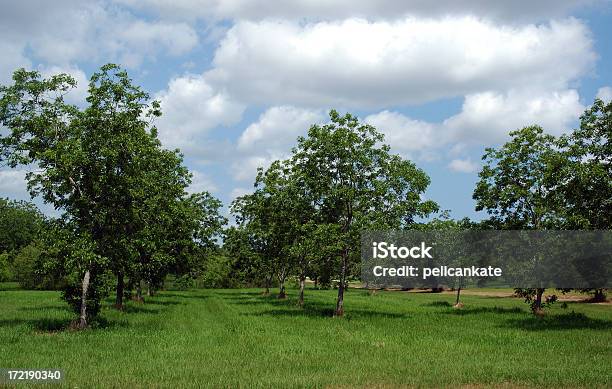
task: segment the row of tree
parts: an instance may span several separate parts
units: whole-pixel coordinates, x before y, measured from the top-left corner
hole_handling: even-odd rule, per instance
[[[473,195],[478,211],[485,210],[491,217],[480,222],[450,220],[445,216],[429,222],[418,221],[440,210],[437,204],[422,197],[430,182],[428,176],[411,162],[391,153],[382,136],[376,129],[349,114],[342,116],[331,110],[329,124],[311,126],[306,137],[299,138],[290,158],[273,162],[269,168],[258,172],[254,193],[240,197],[231,204],[239,225],[228,230],[225,249],[241,263],[253,268],[250,274],[259,274],[267,290],[275,277],[280,287],[279,298],[285,297],[285,282],[290,276],[299,278],[299,304],[303,304],[305,279],[309,277],[316,282],[337,281],[338,294],[335,315],[343,315],[344,292],[349,280],[359,274],[360,232],[365,230],[408,229],[610,229],[612,214],[612,103],[598,100],[581,116],[580,127],[568,134],[558,137],[547,134],[539,126],[530,126],[510,133],[511,139],[499,148],[487,148],[483,158],[483,166]],[[515,291],[529,302],[534,312],[541,312],[544,289],[519,289]],[[604,289],[596,289],[595,299],[604,299]],[[557,297],[551,294],[545,302],[553,302]]]
[[[90,317],[98,313],[101,299],[114,286],[117,308],[122,309],[125,289],[136,289],[140,299],[142,281],[152,288],[158,287],[168,273],[189,274],[196,266],[204,251],[213,246],[225,222],[219,213],[221,202],[206,193],[188,194],[191,177],[178,150],[170,151],[161,147],[152,119],[161,115],[159,103],[150,101],[149,95],[133,84],[126,73],[117,66],[110,64],[102,67],[90,80],[86,106],[82,108],[65,102],[63,96],[77,85],[70,76],[63,74],[42,79],[39,73],[19,70],[14,73],[12,85],[0,87],[0,121],[7,134],[0,137],[0,161],[11,167],[26,165],[30,171],[26,177],[30,194],[41,198],[63,214],[60,218],[46,221],[45,228],[38,233],[37,240],[44,253],[35,267],[40,273],[53,275],[63,283],[64,297],[79,314],[78,327],[85,327]]]
[[[161,114],[160,106],[130,80],[125,71],[109,63],[91,77],[85,107],[65,103],[64,97],[77,83],[65,73],[42,80],[39,73],[16,70],[12,85],[0,88],[0,162],[12,167],[23,165],[28,167],[27,183],[32,196],[39,196],[62,213],[59,219],[46,219],[28,204],[0,201],[0,222],[15,226],[9,236],[0,235],[0,277],[8,278],[19,269],[32,269],[12,277],[63,289],[65,298],[79,314],[78,326],[83,327],[99,310],[101,300],[114,288],[116,307],[122,309],[124,296],[134,291],[137,299],[142,300],[142,285],[158,289],[170,272],[183,277],[201,275],[205,286],[237,286],[244,285],[280,286],[279,298],[285,297],[286,281],[293,277],[299,281],[299,304],[303,304],[306,279],[338,289],[335,315],[343,315],[345,289],[360,271],[360,232],[367,230],[466,228],[489,229],[609,229],[612,215],[612,151],[609,139],[612,132],[612,104],[598,100],[582,115],[579,129],[558,138],[549,135],[536,125],[512,132],[510,141],[498,148],[486,149],[474,194],[477,210],[485,210],[491,217],[480,222],[456,221],[443,217],[423,222],[441,209],[435,202],[423,198],[431,179],[411,162],[391,152],[380,131],[349,114],[341,115],[332,109],[328,124],[312,126],[291,151],[290,157],[258,170],[253,192],[236,199],[230,206],[237,224],[223,231],[226,220],[220,214],[221,202],[206,192],[188,194],[191,177],[178,150],[165,150],[159,142],[153,120]],[[544,289],[518,289],[537,311],[541,308]]]

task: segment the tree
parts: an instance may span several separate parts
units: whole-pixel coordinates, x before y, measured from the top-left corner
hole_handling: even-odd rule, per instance
[[[177,151],[163,152],[151,120],[161,114],[158,102],[149,102],[149,95],[133,84],[126,73],[115,65],[107,64],[91,77],[87,98],[88,106],[83,110],[64,102],[63,95],[77,84],[70,76],[63,74],[41,80],[39,72],[29,72],[22,69],[15,72],[12,86],[0,87],[0,123],[9,129],[9,135],[0,138],[0,159],[12,167],[23,164],[35,167],[27,176],[28,187],[32,196],[39,196],[59,210],[64,211],[64,221],[74,238],[71,247],[74,251],[70,268],[75,270],[81,280],[82,301],[103,296],[95,287],[103,282],[95,279],[105,274],[105,266],[111,269],[117,278],[116,291],[116,306],[122,308],[125,276],[131,274],[142,260],[143,242],[159,241],[162,234],[151,233],[151,239],[145,238],[150,232],[141,222],[153,216],[140,207],[171,193],[170,201],[180,202],[177,196],[189,183],[188,174]],[[90,314],[97,312],[84,306],[80,313]],[[155,258],[163,261],[171,256],[160,253]],[[150,189],[160,185],[164,191]],[[86,323],[88,318],[84,317],[81,323]],[[163,165],[171,159],[170,166]],[[165,186],[172,183],[170,190]]]
[[[293,151],[292,164],[303,178],[308,189],[319,201],[317,206],[324,215],[325,221],[336,225],[334,240],[339,244],[338,294],[335,312],[336,317],[344,314],[344,293],[350,273],[359,257],[359,246],[360,232],[369,228],[397,228],[412,224],[417,216],[425,216],[437,210],[437,205],[430,201],[422,201],[421,196],[429,184],[429,177],[412,163],[390,153],[389,145],[380,145],[384,138],[373,126],[359,122],[357,118],[349,114],[342,116],[332,109],[330,113],[330,123],[322,126],[314,125],[309,129],[307,137],[299,137],[297,146]]]
[[[0,226],[3,226],[0,230],[0,252],[13,253],[30,244],[39,234],[45,218],[33,204],[23,201],[16,201],[0,198]]]
[[[567,220],[569,228],[580,229],[609,229],[612,224],[612,178],[612,102],[604,103],[601,99],[596,99],[593,105],[584,112],[580,119],[580,127],[569,134],[561,136],[557,143],[561,151],[558,158],[554,161],[554,167],[559,176],[557,180],[559,184],[555,189]]]
[[[241,285],[267,285],[267,271],[261,271],[263,266],[259,265],[264,261],[256,250],[256,246],[253,241],[254,235],[249,232],[246,226],[232,226],[225,231],[225,238],[223,242],[223,251],[233,259],[232,270],[232,277],[236,279]]]
[[[9,130],[9,135],[0,138],[0,159],[12,167],[22,164],[35,166],[37,169],[27,174],[28,187],[32,196],[39,195],[59,209],[65,209],[85,232],[93,211],[89,206],[93,202],[88,193],[84,192],[86,182],[83,170],[87,169],[81,143],[82,121],[82,113],[75,107],[64,102],[63,95],[76,86],[76,82],[68,75],[57,75],[47,79],[40,79],[40,73],[19,69],[13,75],[13,85],[0,87],[0,123]],[[80,277],[89,281],[83,283],[83,294],[87,292],[92,269],[86,266]],[[84,328],[87,322],[87,313],[84,306],[84,316],[80,322]]]
[[[558,152],[555,148],[555,137],[545,134],[539,126],[530,126],[510,133],[511,139],[498,149],[487,148],[483,157],[484,165],[479,174],[479,180],[474,191],[473,198],[477,201],[476,211],[485,210],[491,217],[491,223],[502,229],[544,229],[558,226],[562,219],[555,195],[551,188],[551,183],[554,179],[553,163],[558,157]],[[517,293],[523,296],[532,305],[533,313],[540,313],[542,306],[542,298],[545,288],[533,288],[531,289],[517,289]],[[555,299],[551,296],[550,301]]]
[[[236,216],[237,221],[241,227],[251,235],[250,242],[253,246],[254,251],[258,253],[258,267],[266,276],[266,294],[272,282],[272,278],[275,274],[279,283],[279,291],[278,298],[286,298],[285,282],[292,269],[292,262],[288,252],[292,232],[290,228],[290,222],[287,218],[289,209],[283,203],[287,198],[287,193],[283,191],[283,168],[280,161],[275,161],[268,170],[259,169],[255,184],[256,189],[254,193],[237,198],[232,205],[232,211]]]
[[[439,216],[429,221],[417,224],[414,229],[433,232],[438,231],[443,231],[448,232],[442,242],[443,244],[439,249],[447,252],[443,255],[456,258],[452,266],[462,267],[472,263],[473,259],[467,255],[466,239],[470,236],[464,232],[471,229],[478,229],[479,224],[472,221],[468,217],[458,220],[452,219],[448,210],[443,210]],[[464,277],[457,277],[454,288],[456,292],[456,297],[455,308],[461,308],[463,305],[460,300],[461,291],[465,284]],[[441,292],[444,288],[431,288],[435,292]]]
[[[612,102],[604,103],[601,99],[596,99],[591,107],[586,110],[580,118],[580,126],[571,133],[560,137],[557,145],[561,151],[558,158],[554,161],[554,168],[558,176],[558,184],[555,188],[557,196],[557,201],[561,204],[566,220],[566,227],[572,229],[606,230],[611,228],[612,222]],[[594,301],[605,301],[605,290],[601,288],[595,289],[582,289],[582,291],[594,293]]]
[[[8,253],[0,253],[0,282],[10,281],[13,277],[10,269],[8,257],[9,259],[9,257]]]
[[[30,287],[42,286],[34,277],[34,273],[24,271],[31,268],[35,255],[27,255],[34,252],[35,246],[34,241],[38,238],[44,227],[45,218],[33,204],[23,201],[16,201],[0,198],[0,243],[0,280],[4,281],[13,280],[15,275],[22,286],[26,285]],[[19,258],[19,263],[15,263],[16,258]],[[28,259],[27,263],[21,263]]]
[[[278,248],[276,247],[272,238],[266,229],[265,221],[270,210],[261,191],[255,191],[254,193],[240,196],[233,201],[231,205],[231,212],[235,217],[238,227],[231,236],[233,245],[227,248],[233,252],[236,252],[249,261],[249,267],[264,277],[264,295],[268,295],[274,276],[274,261],[278,254]]]

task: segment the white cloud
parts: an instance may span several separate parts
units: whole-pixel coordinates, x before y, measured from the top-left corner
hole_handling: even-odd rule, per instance
[[[0,53],[3,53],[0,57],[0,84],[4,85],[10,83],[12,79],[13,72],[17,69],[22,67],[27,68],[31,68],[31,62],[23,54],[23,48],[20,44],[0,38]]]
[[[360,19],[304,24],[284,21],[238,22],[228,32],[215,53],[213,69],[206,74],[210,82],[226,87],[231,94],[250,102],[274,105],[292,104],[299,106],[343,106],[371,108],[420,103],[438,99],[475,93],[485,90],[502,90],[527,86],[545,89],[561,89],[591,68],[595,59],[590,35],[586,26],[574,18],[547,24],[517,26],[497,25],[482,19],[450,16],[438,19],[407,18],[393,22],[370,22]]]
[[[192,184],[188,187],[187,192],[190,193],[197,193],[207,191],[211,193],[216,192],[218,188],[213,181],[209,176],[197,170],[190,170],[192,174]]]
[[[427,160],[437,159],[437,150],[444,146],[451,145],[450,155],[462,154],[468,145],[482,146],[488,144],[504,141],[510,131],[527,126],[536,124],[542,126],[547,133],[558,134],[569,130],[585,108],[580,102],[578,93],[574,90],[565,90],[553,92],[545,92],[527,89],[525,90],[512,90],[506,93],[487,92],[472,94],[465,97],[461,112],[439,123],[415,120],[398,112],[383,111],[366,117],[365,121],[373,125],[381,132],[385,134],[385,143],[389,144],[393,150],[409,157]]]
[[[367,116],[364,121],[372,125],[385,135],[385,143],[392,145],[394,150],[403,154],[419,152],[441,146],[446,143],[442,138],[444,135],[441,128],[437,128],[435,124],[419,120],[415,120],[396,112],[391,112],[386,110],[381,112]]]
[[[232,199],[232,200],[236,198],[253,192],[253,188],[235,187],[230,193],[230,199]]]
[[[7,196],[20,199],[29,199],[25,177],[27,170],[12,169],[10,170],[0,170],[0,197]]]
[[[113,37],[114,41],[109,49],[110,52],[116,52],[120,59],[123,65],[130,67],[137,67],[144,57],[154,58],[157,54],[162,53],[165,55],[176,56],[185,54],[198,45],[198,37],[193,28],[184,23],[176,23],[172,24],[160,22],[151,23],[140,20],[131,20],[123,25],[117,26],[117,36]]]
[[[84,72],[76,66],[39,66],[39,70],[43,78],[47,78],[61,73],[65,73],[73,77],[77,83],[77,87],[71,90],[65,97],[65,101],[72,104],[84,105],[88,89],[88,81]]]
[[[469,159],[454,159],[450,162],[448,166],[452,171],[464,173],[472,173],[478,171],[479,165],[473,162]]]
[[[257,169],[260,168],[267,169],[273,161],[287,159],[290,155],[288,149],[283,152],[275,153],[266,152],[256,155],[245,156],[237,155],[231,166],[232,175],[235,180],[245,182],[254,182],[257,173]]]
[[[584,106],[580,103],[578,94],[576,90],[565,90],[549,92],[536,91],[531,89],[519,90],[512,90],[506,93],[486,92],[471,94],[466,96],[460,113],[444,121],[443,126],[451,133],[454,141],[482,144],[503,140],[510,131],[530,125],[536,124],[541,126],[549,133],[558,134],[567,131],[584,110]]]
[[[452,14],[472,14],[511,21],[522,20],[535,20],[563,15],[572,10],[594,2],[587,0],[554,0],[532,1],[524,0],[484,2],[480,0],[471,0],[457,1],[453,0],[431,1],[416,0],[408,1],[386,0],[345,0],[327,1],[305,0],[288,0],[277,2],[263,0],[177,0],[170,2],[163,0],[120,0],[120,2],[143,10],[155,10],[160,17],[176,19],[214,18],[219,19],[246,19],[257,20],[271,18],[328,20],[354,17],[394,19],[408,14],[428,17]]]
[[[0,18],[0,32],[1,40],[12,44],[15,58],[23,57],[25,52],[31,52],[34,58],[55,65],[66,65],[77,61],[118,62],[125,66],[136,67],[146,58],[155,58],[158,54],[171,55],[182,55],[198,45],[198,36],[194,29],[186,23],[178,22],[148,21],[140,19],[128,11],[109,2],[79,2],[58,0],[51,2],[11,2],[4,4]],[[0,70],[4,70],[0,64]]]
[[[321,123],[325,118],[321,111],[299,108],[291,106],[277,106],[269,108],[259,116],[258,120],[247,127],[237,141],[235,157],[232,167],[234,178],[241,181],[253,180],[258,167],[267,168],[274,160],[288,158],[292,147],[296,144],[297,137],[306,134],[311,125]]]
[[[311,110],[298,108],[290,106],[279,106],[270,108],[260,115],[258,121],[248,126],[238,140],[238,149],[243,151],[256,149],[263,150],[271,150],[275,151],[289,149],[295,142],[297,137],[305,134],[310,126],[316,123],[320,123],[324,117],[320,111]]]
[[[219,125],[231,125],[240,121],[245,106],[231,99],[225,92],[214,89],[203,76],[193,75],[187,75],[175,78],[170,81],[167,89],[158,93],[155,98],[160,100],[163,116],[156,123],[160,131],[160,138],[165,146],[190,148],[197,137],[202,135],[207,131]]]
[[[608,86],[606,86],[598,89],[596,96],[596,97],[600,99],[606,103],[609,103],[612,99],[612,87]]]

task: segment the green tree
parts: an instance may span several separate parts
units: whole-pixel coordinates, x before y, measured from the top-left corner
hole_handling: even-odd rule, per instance
[[[543,132],[542,127],[530,126],[510,133],[511,139],[499,148],[487,148],[483,157],[484,165],[479,174],[479,180],[474,191],[473,197],[476,201],[476,211],[486,210],[490,217],[491,224],[503,229],[544,229],[559,226],[563,219],[554,193],[551,189],[551,182],[555,181],[553,163],[559,156],[555,147],[556,141],[554,137]],[[544,288],[519,289],[515,290],[531,304],[534,313],[540,313],[542,306],[542,296],[545,290]],[[547,301],[552,302],[557,298],[552,295]]]
[[[6,252],[8,253],[15,252],[28,245],[37,238],[43,225],[44,217],[37,208],[33,204],[23,201],[16,201],[0,198],[0,229],[0,252]]]
[[[233,240],[234,248],[241,250],[240,254],[246,254],[251,261],[250,268],[257,271],[263,279],[265,290],[263,295],[268,295],[277,269],[277,260],[281,257],[282,247],[274,233],[280,231],[271,227],[275,209],[271,205],[271,200],[260,188],[251,194],[244,195],[237,198],[232,202],[231,211],[235,217],[238,227],[232,237],[241,241]],[[247,252],[244,248],[249,247]]]
[[[437,205],[431,201],[422,201],[421,197],[430,182],[429,177],[412,163],[390,153],[389,145],[380,145],[384,136],[370,125],[362,123],[355,117],[349,114],[342,116],[332,109],[330,113],[330,123],[325,125],[312,125],[307,136],[298,138],[298,143],[293,152],[292,164],[304,179],[309,191],[319,200],[317,205],[323,214],[326,221],[337,226],[334,240],[340,245],[337,275],[339,282],[335,316],[342,316],[344,312],[344,293],[350,273],[358,261],[360,252],[359,248],[360,232],[370,228],[398,228],[412,224],[416,217],[425,216],[437,210]]]
[[[12,280],[13,276],[10,267],[9,261],[9,257],[8,253],[0,253],[0,282],[5,282],[11,280]]]
[[[585,229],[606,230],[611,228],[612,219],[612,102],[604,103],[601,99],[596,99],[591,107],[586,110],[580,118],[580,127],[569,134],[561,136],[558,142],[558,146],[561,152],[555,162],[555,169],[557,173],[559,185],[555,186],[555,192],[563,210],[566,221],[565,227],[572,229]],[[594,301],[605,301],[605,290],[601,288],[594,289],[582,289],[582,291],[594,293]]]
[[[175,177],[173,190],[187,186],[189,180],[185,169],[176,161],[183,161],[177,152],[163,153],[151,120],[161,114],[158,102],[149,102],[149,95],[133,84],[126,73],[114,64],[104,66],[91,77],[87,99],[88,105],[83,111],[64,102],[63,95],[77,85],[70,76],[63,74],[41,80],[39,72],[29,72],[22,69],[15,72],[12,86],[0,87],[0,123],[9,129],[9,135],[0,138],[0,158],[13,168],[21,164],[32,165],[37,168],[26,176],[32,197],[38,195],[57,209],[64,211],[64,219],[79,245],[69,246],[83,255],[73,256],[73,268],[81,271],[82,302],[93,296],[100,296],[99,292],[90,288],[100,284],[95,278],[105,273],[97,267],[108,266],[117,277],[116,292],[116,306],[122,307],[125,274],[131,274],[141,258],[139,254],[143,239],[141,219],[146,219],[140,206],[153,196],[159,195],[160,191],[143,191],[168,182],[159,177]],[[173,172],[148,170],[152,166],[160,166],[169,159],[175,160],[170,166],[179,171]],[[160,234],[152,234],[154,240],[160,240]],[[76,261],[83,261],[77,267]],[[170,256],[157,256],[163,259]]]

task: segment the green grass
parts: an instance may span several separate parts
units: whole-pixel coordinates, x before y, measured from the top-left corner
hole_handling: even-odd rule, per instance
[[[185,292],[164,292],[141,305],[129,302],[125,313],[104,307],[102,320],[95,328],[80,332],[62,330],[73,316],[56,292],[22,291],[7,287],[0,292],[0,368],[62,368],[66,374],[65,386],[74,387],[327,387],[465,386],[474,387],[610,387],[612,383],[612,306],[571,303],[563,310],[559,303],[543,319],[532,317],[521,299],[465,296],[463,311],[451,308],[454,296],[422,293],[380,292],[371,296],[364,290],[350,290],[346,297],[346,317],[341,319],[331,317],[336,292],[308,290],[305,310],[295,307],[295,291],[290,291],[289,299],[283,301],[260,295],[260,290],[197,290]]]

